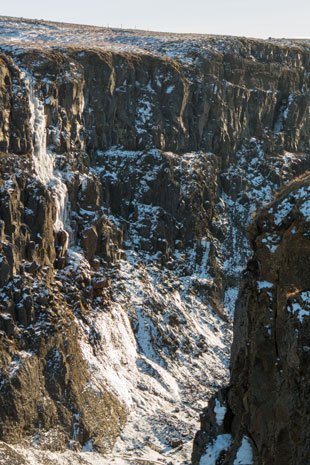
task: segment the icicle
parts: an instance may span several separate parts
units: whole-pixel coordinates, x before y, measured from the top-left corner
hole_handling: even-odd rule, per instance
[[[70,222],[70,205],[68,197],[68,193],[67,186],[59,178],[55,177],[52,181],[52,185],[51,186],[53,198],[55,202],[56,208],[56,220],[54,226],[56,232],[62,229],[69,230],[71,231]]]
[[[46,117],[44,111],[44,105],[35,95],[34,89],[31,80],[29,85],[30,95],[30,108],[32,116],[30,122],[32,127],[34,139],[33,148],[33,157],[36,174],[42,182],[42,183],[47,184],[51,181],[54,175],[54,160],[52,155],[47,153],[46,148]]]

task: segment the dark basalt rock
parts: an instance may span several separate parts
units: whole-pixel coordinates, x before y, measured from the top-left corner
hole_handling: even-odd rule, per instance
[[[252,449],[254,465],[305,465],[309,463],[309,429],[310,425],[309,382],[309,352],[310,299],[309,260],[310,248],[309,235],[310,177],[307,173],[278,193],[274,201],[261,209],[256,215],[248,231],[254,254],[244,273],[237,304],[234,325],[234,338],[231,357],[231,379],[224,395],[218,395],[211,400],[201,419],[201,429],[194,442],[193,464],[198,464],[204,452],[220,434],[227,433],[232,434],[233,440],[231,446],[216,463],[231,465],[236,462],[236,454],[243,438],[247,437]],[[218,427],[215,415],[215,399],[219,399],[221,405],[226,406],[226,413],[222,428]]]
[[[0,332],[1,381],[0,386],[0,440],[14,443],[36,440],[43,447],[60,450],[67,448],[78,449],[90,441],[95,450],[108,451],[125,424],[128,412],[113,390],[104,387],[93,389],[92,375],[78,341],[88,335],[94,356],[101,339],[90,322],[99,305],[101,313],[108,312],[118,278],[117,271],[128,250],[133,253],[134,261],[163,267],[165,283],[173,272],[188,279],[188,296],[197,295],[227,327],[229,319],[224,304],[225,290],[239,285],[240,278],[236,271],[247,255],[244,229],[249,213],[259,201],[259,189],[273,190],[310,168],[309,50],[237,38],[224,52],[199,53],[194,67],[169,58],[77,48],[7,50],[0,58]],[[307,406],[292,395],[303,385],[303,397],[307,392],[305,381],[308,352],[306,335],[293,314],[281,320],[284,307],[284,290],[291,308],[303,298],[299,293],[307,290],[308,265],[299,254],[307,252],[308,225],[300,222],[297,209],[296,224],[300,246],[287,239],[291,219],[271,233],[284,235],[278,251],[271,256],[261,240],[267,235],[269,213],[258,214],[251,236],[256,255],[249,264],[239,299],[232,359],[232,386],[219,401],[229,410],[219,428],[210,405],[210,413],[204,416],[196,460],[205,441],[204,432],[211,437],[231,432],[235,440],[232,450],[237,450],[244,434],[248,436],[256,455],[263,454],[265,464],[273,463],[264,449],[270,446],[272,457],[295,457],[293,464],[304,465],[302,454],[307,440],[306,431],[298,438],[298,421],[307,415]],[[173,360],[180,348],[197,358],[210,349],[202,336],[190,342],[185,333],[189,329],[176,308],[165,318],[162,303],[150,298],[144,300],[143,319],[148,318],[155,361],[161,351]],[[55,166],[68,190],[69,209],[66,230],[55,230],[57,203],[53,183],[43,183],[36,174],[33,159],[35,132],[31,115],[29,79],[37,98],[44,103],[47,148],[54,156]],[[278,291],[272,312],[276,316],[273,328],[264,311],[257,315],[257,308],[265,308],[269,290],[255,288],[257,279],[270,281]],[[133,307],[127,312],[134,335],[140,325]],[[266,422],[269,412],[277,408],[277,427]],[[69,266],[70,242],[79,258]],[[264,389],[250,387],[263,379],[266,383]],[[46,445],[42,431],[55,439]],[[173,436],[172,447],[177,447],[182,439]],[[300,330],[300,344],[294,339],[295,329]],[[19,455],[12,452],[12,463],[18,463]],[[173,286],[167,284],[166,295],[174,292]],[[282,393],[284,398],[276,401],[276,393]],[[286,255],[290,246],[295,254]],[[281,357],[288,362],[282,366]]]

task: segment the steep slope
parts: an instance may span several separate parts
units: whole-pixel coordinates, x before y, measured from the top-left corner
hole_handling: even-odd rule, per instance
[[[0,67],[1,227],[1,403],[1,438],[4,459],[36,463],[70,463],[106,461],[94,451],[108,453],[113,448],[118,461],[173,460],[173,464],[188,463],[198,414],[212,394],[227,378],[232,312],[238,292],[241,271],[250,250],[243,231],[254,209],[270,200],[278,187],[309,168],[309,54],[307,44],[285,46],[246,39],[125,32],[3,18]]]
[[[244,275],[236,309],[231,360],[231,380],[227,390],[211,402],[203,418],[202,429],[196,440],[197,446],[210,441],[200,461],[197,447],[194,456],[194,463],[219,463],[224,464],[253,463],[263,465],[279,464],[304,465],[309,463],[309,335],[309,272],[308,268],[310,203],[310,178],[308,173],[290,184],[278,194],[275,200],[259,211],[249,229],[250,238],[254,253]],[[220,443],[225,450],[217,449],[217,462],[209,457]],[[242,454],[248,459],[241,460]]]

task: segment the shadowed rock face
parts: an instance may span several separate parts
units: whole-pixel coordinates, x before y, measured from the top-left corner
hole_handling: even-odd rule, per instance
[[[109,450],[125,426],[129,412],[149,403],[157,406],[161,416],[152,423],[151,410],[146,410],[142,425],[159,436],[157,448],[190,440],[196,428],[192,421],[195,412],[188,405],[200,407],[225,378],[230,334],[230,312],[236,299],[241,271],[249,251],[244,231],[252,211],[271,199],[275,190],[309,168],[310,117],[308,112],[310,57],[306,47],[284,46],[244,39],[225,39],[222,50],[211,39],[207,53],[201,48],[189,65],[179,60],[147,54],[119,53],[78,47],[38,48],[0,45],[3,52],[0,62],[0,286],[1,374],[0,439],[12,443],[39,444],[41,448]],[[234,433],[237,447],[245,433],[262,450],[266,440],[254,436],[255,425],[248,418],[263,423],[263,388],[255,403],[258,412],[243,413],[243,408],[250,409],[250,400],[238,396],[248,381],[245,371],[248,347],[243,334],[255,328],[253,324],[240,326],[240,336],[235,338],[232,359],[238,390],[229,390],[230,414],[221,427]],[[252,375],[256,384],[263,371],[281,363],[281,330],[276,347],[269,323],[261,315],[264,338],[251,363],[259,358],[260,369]],[[277,262],[277,232],[271,232],[272,238],[259,248],[270,262],[260,280],[275,279],[276,269],[289,272],[290,265]],[[249,264],[248,281],[241,294],[237,322],[244,309],[263,258],[258,257]],[[257,290],[252,303],[269,298],[276,287]],[[292,322],[296,304],[304,295],[297,296],[290,304]],[[279,387],[284,368],[277,368]],[[288,434],[283,426],[277,436]],[[282,411],[283,425],[289,414]],[[250,345],[262,332],[253,334]],[[290,351],[291,364],[297,363]]]
[[[62,152],[84,147],[83,142],[76,135],[81,103],[85,101],[84,122],[87,152],[105,150],[117,144],[129,150],[136,150],[154,147],[168,151],[180,152],[201,150],[226,156],[236,152],[245,138],[258,137],[269,141],[269,151],[281,144],[289,151],[303,151],[307,148],[309,132],[308,95],[309,78],[307,72],[310,65],[307,50],[239,39],[230,44],[228,39],[222,54],[215,49],[198,55],[194,66],[187,66],[171,59],[147,55],[121,54],[96,50],[64,50],[27,52],[19,54],[19,61],[23,61],[25,66],[35,69],[38,87],[49,99],[46,103],[45,111],[48,117],[48,125],[55,126],[60,122],[61,142],[57,148]],[[20,113],[25,97],[19,96],[16,113]],[[14,84],[11,77],[3,75],[8,90],[9,83]],[[19,152],[27,150],[26,141]],[[28,134],[24,129],[22,140]]]
[[[193,463],[199,463],[196,453],[201,442],[207,443],[219,434],[227,433],[233,436],[231,448],[223,452],[222,460],[216,463],[233,464],[242,439],[246,437],[252,449],[254,463],[263,465],[284,464],[306,465],[309,461],[309,362],[310,288],[308,256],[310,252],[309,234],[310,208],[310,178],[307,174],[290,184],[276,196],[275,200],[259,211],[248,229],[251,244],[254,252],[242,279],[234,323],[234,338],[231,357],[231,377],[229,387],[210,403],[202,418],[202,429],[197,437]],[[216,420],[216,403],[226,408],[226,417],[220,426]]]

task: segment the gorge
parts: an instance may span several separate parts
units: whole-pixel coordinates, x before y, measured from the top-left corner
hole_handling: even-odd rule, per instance
[[[307,40],[260,40],[232,37],[170,34],[120,30],[0,17],[0,250],[0,333],[0,463],[25,464],[190,464],[290,464],[307,465],[309,407],[307,403],[308,311],[307,255],[309,179],[305,174],[310,166],[310,49]],[[230,354],[235,303],[236,307],[231,363]],[[198,420],[202,411],[200,433]]]

